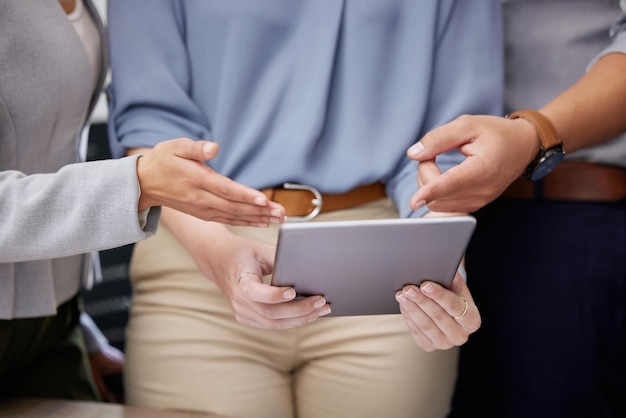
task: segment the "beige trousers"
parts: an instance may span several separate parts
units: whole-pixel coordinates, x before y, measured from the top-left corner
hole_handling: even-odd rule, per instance
[[[457,349],[426,353],[414,343],[401,316],[393,315],[321,318],[304,327],[287,330],[262,330],[240,325],[234,319],[228,304],[216,286],[200,274],[190,256],[167,229],[162,226],[156,236],[138,244],[133,255],[131,273],[134,289],[134,296],[127,338],[126,390],[128,403],[133,404],[202,411],[247,418],[312,418],[371,417],[442,418],[446,415],[456,375]],[[321,215],[316,220],[390,218],[398,216],[392,203],[386,199],[360,207]],[[277,227],[266,229],[236,227],[234,232],[267,241],[276,241]]]

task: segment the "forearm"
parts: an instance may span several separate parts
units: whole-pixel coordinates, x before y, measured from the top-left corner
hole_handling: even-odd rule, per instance
[[[577,82],[542,108],[540,112],[547,116],[554,124],[559,135],[564,144],[565,151],[570,152],[606,142],[626,131],[626,72],[626,54],[618,53],[611,53],[598,60],[588,72]]]
[[[192,255],[195,250],[199,249],[203,253],[207,253],[218,249],[213,247],[219,247],[216,243],[225,242],[232,234],[224,225],[216,222],[207,222],[184,213],[170,208],[164,207],[162,211],[162,215],[161,219],[162,223]]]
[[[232,264],[227,263],[223,265],[220,261],[227,260],[234,256],[242,246],[238,245],[240,239],[232,233],[221,223],[204,221],[176,210],[164,206],[161,219],[162,223],[174,236],[190,255],[203,275],[220,286],[222,279],[226,279],[229,275],[228,270]]]

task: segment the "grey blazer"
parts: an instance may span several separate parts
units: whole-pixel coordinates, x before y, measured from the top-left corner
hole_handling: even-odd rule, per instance
[[[77,164],[79,138],[95,99],[93,74],[85,49],[58,2],[46,0],[0,1],[0,319],[54,315],[58,305],[68,300],[79,291],[84,275],[87,252],[120,246],[146,238],[154,233],[158,224],[159,208],[152,209],[146,226],[143,230],[138,223],[137,205],[140,191],[136,174],[136,157]],[[102,67],[98,85],[101,90],[105,71]],[[95,11],[89,0],[83,0],[88,11]]]

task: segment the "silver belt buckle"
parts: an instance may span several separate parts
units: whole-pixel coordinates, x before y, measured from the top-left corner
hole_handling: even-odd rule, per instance
[[[285,222],[304,222],[309,221],[315,218],[320,212],[322,208],[323,203],[323,199],[319,191],[312,187],[304,185],[298,184],[288,183],[284,183],[283,186],[284,189],[293,190],[304,190],[310,192],[315,197],[310,201],[315,207],[308,215],[304,216],[285,216]]]

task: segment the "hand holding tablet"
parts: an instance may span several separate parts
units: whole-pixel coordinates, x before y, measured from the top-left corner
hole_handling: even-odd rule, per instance
[[[400,313],[394,293],[407,284],[418,284],[425,280],[431,280],[449,287],[475,227],[475,218],[468,216],[448,217],[291,223],[281,225],[272,281],[273,285],[294,287],[299,296],[322,294],[332,306],[331,316],[386,314]]]

